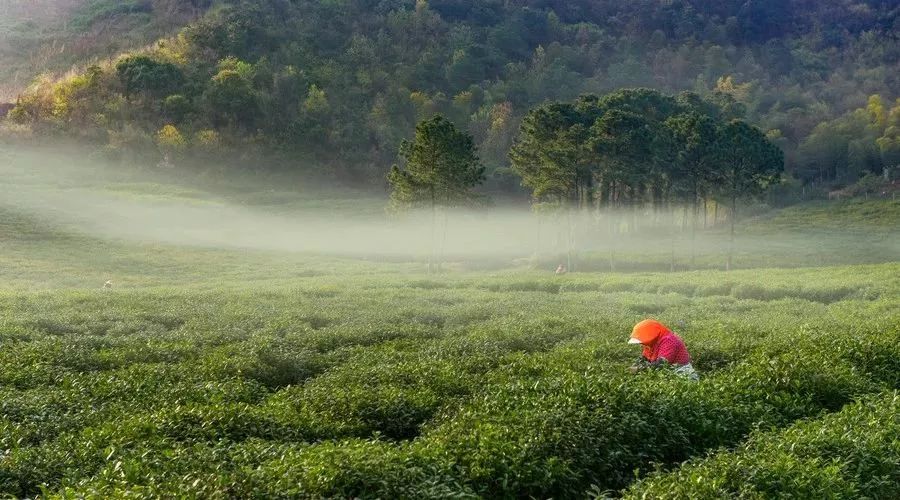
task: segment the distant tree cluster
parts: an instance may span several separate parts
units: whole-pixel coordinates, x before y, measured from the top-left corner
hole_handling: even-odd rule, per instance
[[[852,183],[867,174],[891,176],[893,171],[900,169],[900,97],[892,105],[885,103],[880,95],[874,95],[869,98],[866,106],[817,125],[806,139],[801,143],[796,155],[797,175],[810,180],[834,179],[846,183]]]
[[[674,97],[649,89],[620,90],[603,96],[585,95],[573,101],[543,104],[527,113],[510,155],[513,170],[532,193],[535,201],[553,202],[580,208],[595,207],[617,208],[639,206],[667,207],[677,203],[695,205],[701,200],[713,195],[723,195],[729,199],[757,193],[779,177],[783,167],[783,152],[757,128],[728,114],[725,108],[688,92]]]
[[[344,179],[382,180],[402,141],[409,138],[417,123],[439,113],[471,135],[486,168],[489,189],[516,191],[518,185],[511,173],[508,152],[529,110],[548,101],[571,101],[581,94],[605,94],[620,88],[648,87],[672,94],[687,90],[722,105],[722,116],[741,118],[763,129],[785,151],[788,170],[808,182],[841,182],[881,168],[874,156],[892,155],[893,132],[857,125],[852,110],[865,105],[870,94],[893,100],[900,85],[900,22],[893,3],[871,0],[824,2],[809,0],[689,0],[672,2],[600,0],[463,1],[459,0],[348,0],[339,2],[233,1],[150,48],[57,82],[42,80],[21,96],[13,118],[39,135],[64,134],[93,141],[112,154],[158,155],[157,134],[172,125],[186,141],[181,155],[221,159],[267,156],[279,165],[322,169]],[[598,138],[597,153],[608,156],[604,185],[593,187],[613,202],[638,197],[634,191],[649,180],[629,177],[612,166],[658,147],[653,141],[604,142]],[[652,131],[633,124],[637,112],[606,113],[600,123],[583,123],[583,135],[624,130],[639,137]],[[691,124],[672,122],[667,128],[688,141]],[[586,165],[578,165],[577,190],[585,188]],[[653,185],[655,190],[669,189],[669,197],[684,186]],[[549,185],[538,190],[559,190]]]
[[[689,207],[692,233],[695,229],[700,205],[710,198],[730,201],[732,238],[738,198],[758,194],[778,180],[783,170],[783,153],[761,130],[730,115],[733,102],[729,96],[720,96],[719,103],[704,100],[695,94],[686,92],[674,97],[649,89],[620,90],[604,96],[585,95],[572,102],[550,103],[535,108],[526,115],[510,155],[513,171],[519,175],[537,203],[549,203],[560,208],[603,209],[611,212],[646,210],[671,213],[674,207]]]

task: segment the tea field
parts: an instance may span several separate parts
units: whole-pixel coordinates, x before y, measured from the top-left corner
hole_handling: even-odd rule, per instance
[[[404,498],[625,496],[646,498],[792,495],[891,498],[900,493],[897,393],[900,374],[900,263],[840,267],[619,275],[585,273],[558,277],[530,270],[426,276],[388,266],[360,264],[360,272],[292,277],[248,286],[170,285],[127,288],[0,291],[0,494],[16,497],[365,497]],[[631,375],[626,369],[638,353],[624,342],[633,323],[650,315],[669,323],[687,340],[703,378],[697,384],[661,373]]]
[[[93,498],[589,498],[897,498],[900,494],[900,259],[884,250],[897,247],[897,225],[886,220],[897,202],[850,203],[844,208],[841,231],[859,227],[865,213],[883,214],[872,228],[881,249],[876,256],[860,241],[833,264],[799,268],[800,260],[777,266],[780,253],[761,254],[744,269],[667,272],[583,272],[557,276],[542,265],[449,266],[443,274],[427,275],[416,260],[354,258],[297,252],[168,244],[93,236],[5,204],[0,210],[0,497]],[[632,324],[649,316],[671,325],[686,341],[702,377],[695,383],[664,372],[629,374],[639,351],[626,343]],[[820,204],[753,221],[741,229],[761,242],[786,227],[795,235],[822,218]]]

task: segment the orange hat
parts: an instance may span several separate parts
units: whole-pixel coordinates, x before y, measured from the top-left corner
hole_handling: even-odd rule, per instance
[[[648,345],[653,343],[661,336],[671,331],[661,323],[655,320],[647,319],[636,324],[633,329],[629,343],[632,344],[639,344]]]

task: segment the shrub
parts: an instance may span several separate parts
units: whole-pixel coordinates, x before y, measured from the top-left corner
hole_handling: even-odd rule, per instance
[[[686,286],[665,288],[672,275],[618,276],[592,284],[589,277],[454,277],[432,287],[426,277],[384,274],[301,279],[289,274],[284,287],[266,285],[254,290],[67,292],[0,295],[0,496],[195,497],[530,497],[583,498],[589,490],[614,494],[645,477],[648,485],[675,482],[667,473],[711,477],[712,496],[817,496],[826,488],[849,496],[893,497],[892,454],[845,446],[840,434],[853,429],[828,415],[857,400],[898,388],[900,347],[894,280],[877,278],[896,271],[896,264],[831,270],[734,272],[720,285],[721,272],[684,275]],[[685,338],[702,376],[696,384],[659,371],[632,375],[625,370],[640,350],[625,343],[630,327],[650,310]],[[584,292],[561,294],[512,291],[523,283],[565,285],[569,281],[591,285]],[[774,301],[716,295],[737,288],[750,295],[788,294]],[[703,496],[708,491],[694,484],[682,496]],[[886,420],[881,410],[858,419]],[[873,432],[872,450],[886,437]],[[644,482],[623,494],[641,495]],[[730,468],[750,471],[746,481]]]
[[[756,433],[748,442],[734,451],[722,451],[707,458],[693,461],[669,473],[659,472],[637,483],[627,490],[623,498],[762,498],[781,497],[804,498],[896,498],[900,493],[900,445],[896,438],[900,429],[900,421],[895,417],[900,409],[900,396],[895,392],[868,398],[821,419],[795,424],[786,430]]]

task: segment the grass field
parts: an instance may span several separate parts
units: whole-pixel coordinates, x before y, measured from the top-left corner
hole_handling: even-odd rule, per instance
[[[0,235],[0,496],[270,498],[274,497],[489,498],[555,497],[706,498],[896,498],[900,493],[900,448],[897,406],[900,377],[900,265],[895,201],[875,201],[793,208],[746,222],[740,229],[758,244],[740,258],[744,269],[725,272],[711,246],[701,270],[651,273],[654,254],[620,254],[622,267],[636,272],[584,272],[554,277],[555,262],[491,256],[490,265],[462,260],[441,274],[426,274],[420,257],[377,254],[370,258],[277,248],[157,240],[97,224],[96,214],[85,209],[71,218],[62,214],[72,199],[102,199],[101,209],[187,207],[222,211],[239,203],[282,216],[332,205],[328,198],[264,189],[242,191],[128,174],[45,176],[32,168],[4,170]],[[672,326],[687,341],[702,379],[695,383],[662,373],[629,374],[627,368],[639,353],[625,342],[634,322],[652,316]],[[353,213],[376,202],[357,198],[334,210]],[[828,207],[844,222],[829,228]],[[826,246],[803,250],[798,238]],[[808,261],[810,254],[823,255],[824,265]]]

